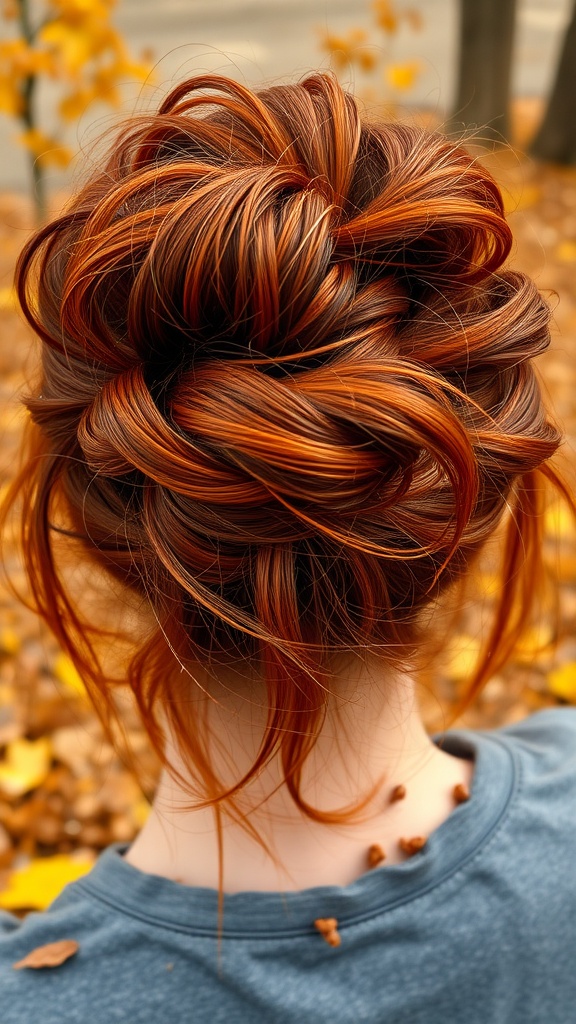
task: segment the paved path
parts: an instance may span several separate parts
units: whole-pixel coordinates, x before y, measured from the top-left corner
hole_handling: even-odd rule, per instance
[[[320,32],[328,27],[333,33],[345,33],[351,26],[371,26],[370,0],[160,0],[118,0],[116,22],[125,34],[133,51],[151,47],[156,59],[156,88],[164,92],[171,82],[198,71],[218,69],[250,83],[278,80],[328,62],[319,47]],[[390,48],[390,61],[418,60],[423,68],[409,101],[438,111],[442,116],[449,109],[454,89],[458,23],[458,0],[398,0],[398,7],[412,6],[422,13],[423,27],[418,34],[403,26]],[[520,0],[514,90],[518,95],[542,95],[549,86],[558,47],[572,0]],[[26,174],[24,159],[13,139],[14,129],[8,119],[0,114],[0,190],[25,188]],[[75,132],[71,132],[68,141],[74,149],[86,144],[93,133],[111,121],[110,109],[93,107]],[[132,103],[139,90],[127,87],[126,100]],[[45,92],[45,106],[48,111],[52,97]],[[370,84],[359,75],[356,85]],[[54,184],[62,184],[62,177],[55,177]]]

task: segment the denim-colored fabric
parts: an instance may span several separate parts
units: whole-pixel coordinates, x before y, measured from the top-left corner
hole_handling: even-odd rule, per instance
[[[220,956],[217,938],[217,896],[213,890],[193,888],[138,871],[123,860],[121,843],[106,849],[88,875],[67,887],[47,912],[18,921],[8,914],[0,915],[0,1024],[308,1024],[571,1024],[576,1021],[576,709],[542,711],[516,726],[492,732],[451,732],[441,739],[446,750],[476,759],[472,794],[430,838],[425,850],[400,865],[377,867],[346,888],[324,887],[296,893],[242,893],[226,897]],[[67,937],[79,941],[79,953],[57,968],[14,970],[11,965],[39,945]],[[312,927],[315,917],[337,917],[342,945],[332,949]]]

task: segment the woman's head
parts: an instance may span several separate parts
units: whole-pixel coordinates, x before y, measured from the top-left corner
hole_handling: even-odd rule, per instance
[[[417,647],[423,609],[465,571],[508,509],[512,512],[506,550],[504,587],[491,648],[477,681],[504,655],[529,606],[525,569],[537,563],[538,469],[555,453],[560,437],[547,420],[530,360],[548,345],[549,310],[528,277],[502,268],[512,244],[497,185],[473,157],[443,136],[399,124],[362,122],[355,101],[328,75],[316,74],[294,86],[278,86],[256,93],[218,76],[197,77],[174,90],[156,113],[128,120],[98,172],[62,215],[30,241],[19,262],[18,287],[25,314],[43,342],[40,390],[25,400],[35,425],[32,453],[17,486],[30,500],[23,528],[25,554],[38,605],[83,672],[92,693],[110,701],[107,685],[87,653],[88,632],[58,579],[51,554],[56,508],[96,561],[151,605],[157,625],[133,658],[127,674],[152,739],[161,753],[161,708],[211,797],[219,795],[202,736],[194,729],[186,694],[195,684],[180,668],[240,661],[261,670],[267,685],[268,722],[255,771],[278,751],[290,790],[298,801],[300,771],[325,715],[332,657],[372,650],[391,665],[404,664]]]

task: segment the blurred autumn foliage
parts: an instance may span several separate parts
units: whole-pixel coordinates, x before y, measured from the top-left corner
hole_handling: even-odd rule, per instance
[[[41,217],[45,207],[44,171],[51,165],[67,166],[73,153],[60,142],[60,128],[67,122],[77,121],[95,101],[118,105],[120,101],[119,83],[128,78],[144,81],[151,70],[146,60],[133,60],[123,39],[110,20],[117,0],[42,0],[41,11],[29,0],[3,0],[2,16],[12,27],[12,37],[0,42],[0,112],[15,118],[20,122],[19,142],[29,151],[35,203]],[[50,133],[46,131],[39,113],[38,94],[44,80],[51,80],[57,87],[53,113],[54,129]]]
[[[420,70],[420,63],[416,60],[399,63],[393,60],[393,46],[396,35],[404,25],[416,33],[422,26],[422,17],[419,9],[400,7],[392,0],[373,0],[370,9],[372,23],[369,28],[352,27],[347,33],[339,35],[323,29],[320,36],[320,48],[329,55],[332,66],[337,73],[347,73],[353,69],[364,75],[368,83],[361,92],[366,100],[385,100],[389,105],[394,103],[400,95],[407,92],[413,87]]]

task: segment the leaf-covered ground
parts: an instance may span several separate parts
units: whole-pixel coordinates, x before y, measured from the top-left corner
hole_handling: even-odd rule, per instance
[[[0,906],[20,912],[47,906],[65,884],[87,870],[102,848],[115,841],[130,841],[146,818],[150,796],[116,757],[84,695],[82,684],[72,667],[31,613],[16,603],[4,584],[0,582]],[[556,306],[552,347],[539,363],[553,407],[567,434],[566,471],[573,472],[576,437],[576,288],[576,171],[534,165],[525,158],[508,152],[487,159],[502,185],[517,241],[513,264],[532,273]],[[576,702],[576,539],[570,518],[562,509],[552,508],[547,519],[549,563],[558,577],[559,621],[546,617],[528,634],[511,664],[490,682],[463,721],[473,727],[491,727],[520,719],[536,709],[565,701]],[[25,198],[0,195],[0,486],[4,488],[13,470],[22,422],[15,398],[33,362],[31,339],[14,306],[10,282],[14,260],[30,229],[30,211]],[[430,721],[439,726],[438,706],[447,707],[465,689],[479,645],[481,614],[471,603],[461,620],[458,634],[451,638],[443,665],[427,681],[436,695],[425,700]],[[148,776],[154,778],[155,762],[136,720],[128,721],[128,733]],[[489,607],[497,582],[488,570],[478,579],[483,603]],[[18,580],[19,572],[16,552],[8,553],[9,570]]]

